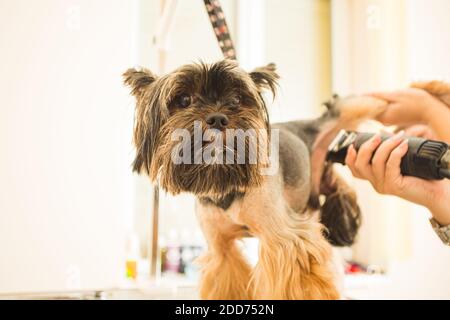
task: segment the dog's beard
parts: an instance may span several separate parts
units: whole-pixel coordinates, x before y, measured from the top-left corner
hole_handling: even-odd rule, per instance
[[[227,132],[215,131],[207,142],[202,139],[208,131],[204,124],[202,125],[200,141],[194,134],[195,126],[195,119],[200,119],[194,115],[176,114],[169,118],[161,130],[158,141],[159,147],[156,152],[151,168],[151,177],[158,178],[161,188],[173,194],[177,194],[181,192],[189,192],[201,196],[219,196],[236,191],[245,192],[246,189],[258,186],[262,183],[261,169],[267,164],[267,139],[266,124],[257,111],[242,111],[231,117],[229,129],[240,129],[245,132],[252,128],[257,134],[256,139],[245,139],[245,154],[238,150],[239,143],[235,140],[232,144]],[[184,128],[189,132],[190,138],[188,146],[184,145],[178,140],[173,140],[172,133],[178,128]],[[190,149],[190,155],[188,163],[174,163],[172,155],[173,151],[181,156],[185,155],[179,150],[186,150],[186,147]],[[257,151],[256,162],[252,160],[251,151]],[[218,145],[216,144],[219,139],[223,142]],[[202,157],[210,155],[208,160]]]

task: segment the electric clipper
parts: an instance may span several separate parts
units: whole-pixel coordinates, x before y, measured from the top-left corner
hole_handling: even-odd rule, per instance
[[[428,140],[416,137],[407,137],[408,141],[408,150],[401,162],[401,175],[412,176],[428,180],[440,180],[445,178],[450,179],[450,148],[447,143],[440,141]],[[341,130],[328,148],[327,161],[344,164],[345,166],[345,158],[347,154],[348,147],[353,144],[354,148],[358,151],[362,144],[375,135],[372,133],[363,133]],[[380,135],[383,141],[391,137],[387,135]]]

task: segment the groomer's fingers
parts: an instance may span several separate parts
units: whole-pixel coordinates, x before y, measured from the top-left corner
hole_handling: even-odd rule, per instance
[[[393,102],[398,100],[398,93],[396,92],[371,92],[367,94],[367,95],[384,100],[388,102]]]
[[[356,178],[361,178],[356,170],[354,166],[357,157],[357,153],[353,145],[350,145],[347,151],[347,154],[345,159],[345,163],[347,166],[351,171],[353,176],[358,177]]]
[[[376,116],[375,120],[376,120],[387,126],[394,125],[395,125],[402,121],[401,119],[404,117],[402,113],[403,113],[400,103],[392,102],[390,102],[387,107],[385,111],[380,114]]]
[[[371,160],[374,152],[381,143],[381,138],[379,135],[375,135],[370,139],[362,144],[358,151],[356,160],[354,165],[360,176],[364,177],[372,182],[373,180],[373,175],[371,163]]]
[[[368,95],[377,98],[382,99],[388,102],[399,102],[404,100],[410,98],[413,92],[418,93],[417,89],[407,88],[406,89],[402,89],[393,91],[383,91],[371,92],[366,95]]]
[[[385,191],[392,193],[392,192],[399,193],[403,191],[404,184],[402,183],[403,177],[401,174],[401,170],[400,166],[401,164],[401,160],[408,150],[408,140],[406,139],[391,152],[389,157],[386,163],[385,180],[389,182],[388,185],[388,190]]]
[[[384,194],[386,164],[392,151],[401,143],[404,132],[400,131],[395,135],[391,137],[382,143],[375,152],[375,153],[372,159],[372,169],[374,177],[376,182],[374,186],[377,191]]]
[[[422,138],[434,140],[437,139],[436,135],[430,127],[426,125],[413,125],[405,129],[405,134],[408,136],[420,137]]]

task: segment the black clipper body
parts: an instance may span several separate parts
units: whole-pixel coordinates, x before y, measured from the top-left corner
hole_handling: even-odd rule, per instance
[[[439,180],[445,178],[450,178],[450,147],[444,142],[431,140],[415,137],[408,137],[408,150],[406,155],[402,158],[401,165],[401,174],[409,176],[413,176],[424,179],[431,180]],[[327,161],[344,164],[345,166],[345,159],[349,145],[353,144],[357,151],[363,143],[373,137],[374,133],[360,133],[352,131],[341,130],[329,147],[327,155]],[[391,137],[386,134],[381,136],[383,141]]]

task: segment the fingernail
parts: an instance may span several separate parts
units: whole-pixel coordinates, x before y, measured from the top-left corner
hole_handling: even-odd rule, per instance
[[[381,142],[381,136],[379,134],[375,134],[372,138],[372,142],[373,144],[377,144]]]
[[[408,145],[408,139],[407,139],[403,140],[403,141],[400,146],[402,149],[406,148]]]
[[[354,149],[353,144],[351,144],[348,148],[348,151],[346,152],[351,153],[355,150]]]

